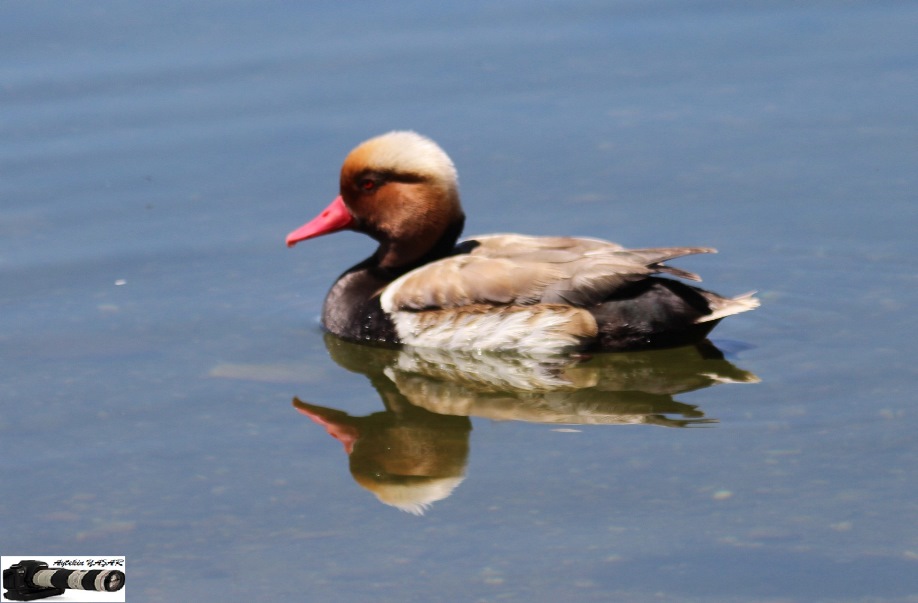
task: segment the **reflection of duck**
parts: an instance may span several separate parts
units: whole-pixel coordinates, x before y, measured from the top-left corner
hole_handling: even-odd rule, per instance
[[[550,362],[526,363],[526,357],[512,359],[420,349],[413,349],[398,356],[396,364],[385,371],[404,396],[413,404],[437,413],[493,419],[562,424],[628,424],[643,423],[674,427],[683,427],[717,422],[693,406],[673,400],[672,395],[728,382],[756,382],[758,378],[726,361],[713,346],[691,347],[650,352],[598,355],[584,362],[574,358],[557,358]]]
[[[468,435],[472,425],[467,417],[442,416],[400,403],[398,410],[389,409],[363,417],[353,417],[341,411],[307,403],[294,398],[294,406],[302,413],[324,427],[329,434],[342,442],[349,457],[350,471],[356,482],[374,493],[380,501],[415,514],[421,514],[432,503],[447,497],[463,479],[468,450]]]
[[[393,132],[364,142],[349,154],[341,170],[340,195],[319,216],[288,235],[287,245],[347,228],[366,233],[381,243],[374,255],[342,274],[325,299],[322,321],[328,331],[350,340],[408,344],[430,348],[512,350],[525,353],[557,352],[570,349],[621,350],[668,347],[698,342],[724,317],[758,307],[758,301],[749,294],[731,299],[672,280],[652,276],[658,272],[697,281],[697,275],[665,265],[664,261],[713,249],[692,247],[627,250],[618,245],[595,239],[501,235],[480,236],[455,246],[464,224],[455,168],[447,155],[433,142],[412,132]]]
[[[364,417],[353,417],[344,412],[294,399],[294,406],[343,443],[354,479],[387,504],[419,514],[432,503],[447,497],[463,478],[471,426],[468,417],[560,424],[650,424],[674,427],[699,426],[715,422],[696,407],[673,400],[675,394],[727,382],[756,382],[757,377],[732,365],[711,345],[639,353],[603,354],[587,360],[574,357],[556,357],[538,360],[519,356],[488,355],[406,348],[399,350],[356,345],[326,333],[325,342],[331,356],[340,366],[368,377],[387,409]]]

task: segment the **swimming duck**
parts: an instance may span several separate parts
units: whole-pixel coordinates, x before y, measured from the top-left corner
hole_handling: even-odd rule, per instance
[[[494,234],[474,237],[457,243],[466,220],[460,203],[456,168],[446,153],[433,141],[412,131],[394,131],[365,141],[347,155],[340,173],[340,194],[320,215],[287,235],[287,245],[345,229],[365,233],[380,243],[373,255],[344,272],[332,286],[323,304],[322,323],[328,331],[347,340],[451,349],[513,351],[524,354],[547,354],[574,351],[617,351],[678,346],[700,342],[723,317],[756,308],[760,302],[750,293],[729,299],[660,274],[698,282],[699,276],[664,263],[679,257],[716,251],[705,247],[629,249],[601,239]]]

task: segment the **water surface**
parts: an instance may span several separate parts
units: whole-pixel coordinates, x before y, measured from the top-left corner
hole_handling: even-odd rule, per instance
[[[918,596],[918,442],[915,437],[915,267],[918,59],[914,42],[918,8],[898,2],[735,5],[724,3],[465,3],[462,8],[398,1],[382,12],[365,2],[341,6],[282,3],[10,3],[0,5],[0,352],[3,389],[0,440],[4,555],[127,555],[130,601],[299,599],[321,601],[610,601],[906,601]],[[396,358],[376,358],[383,373],[354,372],[317,327],[322,297],[337,274],[372,251],[371,240],[344,233],[285,250],[282,238],[334,198],[340,160],[361,139],[395,128],[413,128],[439,141],[458,165],[470,233],[511,231],[603,237],[631,246],[706,245],[722,253],[678,261],[723,295],[758,289],[763,308],[725,321],[712,334],[731,369],[761,380],[697,383],[707,372],[686,356],[634,360],[652,379],[605,388],[625,360],[594,359],[580,382],[604,393],[548,407],[558,417],[578,413],[594,424],[556,422],[518,402],[440,384],[384,369]],[[292,403],[293,398],[376,425],[399,442],[446,444],[446,495],[418,515],[385,504],[356,481],[343,446]],[[401,375],[401,395],[430,406],[404,411],[391,389]],[[608,408],[609,392],[624,391],[626,408]]]

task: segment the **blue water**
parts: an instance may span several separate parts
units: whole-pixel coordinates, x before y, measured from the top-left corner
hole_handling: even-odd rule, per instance
[[[915,366],[918,155],[918,7],[910,3],[567,3],[543,1],[450,5],[265,3],[3,3],[0,7],[0,496],[0,555],[127,556],[128,601],[248,601],[268,598],[323,601],[906,601],[918,596],[918,455]],[[327,287],[342,270],[371,253],[373,241],[347,232],[286,249],[282,238],[334,198],[340,161],[362,139],[396,128],[412,128],[439,141],[458,165],[469,234],[508,231],[605,237],[630,246],[705,245],[722,253],[678,261],[723,295],[758,289],[763,308],[724,321],[712,334],[727,361],[663,355],[591,360],[575,397],[547,396],[551,412],[575,411],[590,417],[572,425],[548,421],[542,399],[502,395],[365,368],[398,361],[388,356],[357,356],[358,372],[323,335],[316,320]],[[453,489],[418,516],[383,503],[354,480],[343,446],[291,404],[291,399],[346,413],[356,426],[383,424],[381,442],[454,446],[443,474]],[[400,376],[402,394],[427,411],[402,406],[383,416],[385,395]],[[713,383],[711,368],[761,381]],[[709,419],[682,430],[664,425],[684,419]],[[412,398],[410,383],[440,392]]]

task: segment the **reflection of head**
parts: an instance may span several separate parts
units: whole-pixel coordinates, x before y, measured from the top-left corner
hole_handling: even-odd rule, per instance
[[[362,429],[360,438],[350,454],[350,470],[356,482],[374,493],[381,502],[420,516],[434,502],[444,499],[463,481],[468,454],[468,439],[469,425],[467,421],[456,421],[456,417],[443,417],[433,422],[375,422],[372,429]]]

